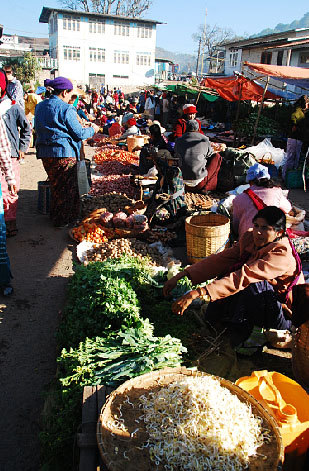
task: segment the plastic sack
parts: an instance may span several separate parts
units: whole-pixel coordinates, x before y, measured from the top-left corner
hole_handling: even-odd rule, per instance
[[[235,195],[231,195],[219,201],[217,209],[216,213],[217,212],[218,214],[222,214],[226,216],[231,219],[232,215],[233,205],[233,200],[234,200],[236,196]]]
[[[81,196],[89,193],[90,187],[88,180],[87,169],[85,160],[80,160],[82,161],[77,161],[77,175],[78,185],[79,195]]]
[[[155,166],[153,167],[148,171],[146,175],[143,176],[147,177],[151,177],[156,176],[158,175],[158,171]]]
[[[245,185],[240,185],[234,189],[227,192],[230,195],[234,195],[236,196],[242,193],[247,189],[251,187],[250,186],[249,184],[243,184]]]
[[[283,166],[283,162],[286,156],[286,154],[284,150],[280,148],[275,148],[271,142],[270,138],[266,138],[257,145],[252,147],[246,148],[246,151],[251,153],[255,156],[256,160],[270,160],[274,161],[274,165],[277,167]]]
[[[294,228],[292,229],[297,230],[301,231],[305,230],[303,222],[305,218],[306,214],[306,211],[300,208],[293,206],[292,209],[293,215],[287,214],[286,215],[286,223],[288,228]]]

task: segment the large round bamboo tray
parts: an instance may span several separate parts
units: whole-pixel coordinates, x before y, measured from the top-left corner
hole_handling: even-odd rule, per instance
[[[230,221],[226,216],[219,214],[210,212],[202,214],[194,215],[187,218],[185,223],[187,247],[187,256],[189,263],[194,263],[199,261],[214,253],[224,250],[228,245],[230,229]]]
[[[165,471],[162,464],[156,465],[150,460],[149,451],[142,446],[148,439],[148,434],[142,422],[136,422],[141,414],[139,407],[139,397],[143,394],[184,378],[184,376],[203,376],[207,373],[188,370],[184,368],[167,368],[162,370],[149,373],[128,381],[119,387],[110,395],[102,409],[97,426],[97,440],[100,453],[108,471]],[[276,471],[281,465],[284,454],[281,436],[275,420],[253,396],[227,380],[218,377],[222,386],[227,388],[241,400],[250,404],[254,413],[262,418],[265,427],[269,429],[270,435],[270,440],[262,445],[258,450],[257,455],[251,458],[248,471]],[[123,431],[119,428],[115,428],[114,417],[119,415],[119,406],[127,431]],[[133,409],[132,404],[136,406]]]
[[[298,328],[293,340],[292,355],[292,362],[293,372],[296,380],[305,388],[309,391],[309,321],[307,321]]]

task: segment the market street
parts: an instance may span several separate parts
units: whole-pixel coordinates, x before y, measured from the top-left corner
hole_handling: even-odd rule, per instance
[[[1,298],[0,350],[1,418],[0,443],[0,471],[22,470],[27,471],[39,469],[39,446],[40,416],[44,402],[43,391],[52,379],[56,369],[56,349],[55,332],[58,321],[59,312],[63,305],[67,279],[72,273],[72,257],[69,238],[65,229],[60,230],[53,228],[48,216],[37,213],[37,181],[47,179],[41,162],[36,159],[35,154],[29,153],[26,157],[26,164],[21,166],[21,187],[17,220],[19,231],[16,237],[8,239],[7,244],[12,267],[14,292],[11,298]]]

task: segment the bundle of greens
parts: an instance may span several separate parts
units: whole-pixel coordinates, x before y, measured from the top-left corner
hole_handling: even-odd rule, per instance
[[[251,137],[254,133],[254,129],[257,117],[257,113],[252,113],[247,117],[234,122],[233,125],[233,129],[238,135],[247,137]],[[280,134],[280,127],[276,121],[272,119],[265,116],[261,115],[259,119],[257,130],[257,136],[263,136],[267,135],[270,136],[274,136]]]
[[[69,285],[67,301],[58,331],[58,345],[61,350],[55,382],[48,395],[45,405],[46,414],[44,418],[45,425],[41,434],[43,456],[45,465],[44,471],[56,471],[64,469],[71,470],[70,457],[76,431],[81,419],[81,399],[83,386],[102,384],[115,386],[129,379],[147,372],[169,366],[174,367],[181,363],[181,355],[187,351],[181,342],[189,340],[196,325],[193,320],[176,317],[171,311],[171,301],[162,300],[161,276],[154,276],[147,263],[130,257],[122,257],[118,259],[109,259],[104,262],[91,263],[87,266],[77,266]],[[172,337],[177,331],[181,340]],[[149,324],[148,315],[154,324]]]
[[[99,262],[90,264],[86,266],[77,266],[69,286],[66,306],[63,315],[63,319],[58,330],[58,342],[60,346],[68,348],[76,346],[87,337],[102,336],[103,333],[118,330],[122,327],[143,327],[143,322],[140,318],[140,307],[137,295],[137,290],[156,282],[151,278],[149,269],[135,259],[126,257],[116,260],[110,259],[103,263]]]
[[[186,351],[179,340],[168,335],[162,338],[152,336],[153,327],[148,323],[148,330],[136,329],[129,329],[112,334],[106,338],[87,339],[79,345],[78,349],[63,350],[59,359],[60,371],[67,376],[60,378],[63,387],[69,387],[74,384],[87,385],[102,384],[116,386],[131,378],[156,370],[168,367],[180,366],[181,354]]]

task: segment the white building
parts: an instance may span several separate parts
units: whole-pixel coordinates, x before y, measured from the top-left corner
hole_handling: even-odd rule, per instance
[[[111,87],[120,87],[125,90],[127,86],[139,85],[143,86],[155,84],[155,64],[156,26],[160,22],[144,19],[129,18],[121,16],[92,13],[70,10],[43,7],[39,21],[49,24],[49,39],[50,57],[58,60],[58,75],[70,78],[78,83],[98,88],[103,84]]]
[[[309,28],[300,28],[279,33],[275,33],[246,39],[228,42],[224,44],[225,48],[225,75],[231,75],[235,72],[244,72],[247,76],[250,72],[252,78],[260,77],[259,74],[252,73],[243,65],[245,61],[256,63],[284,66],[294,66],[298,67],[309,68]],[[279,89],[283,89],[293,93],[297,96],[303,94],[304,90],[293,85],[286,85],[282,82],[278,82],[278,80],[270,79],[270,85]]]

